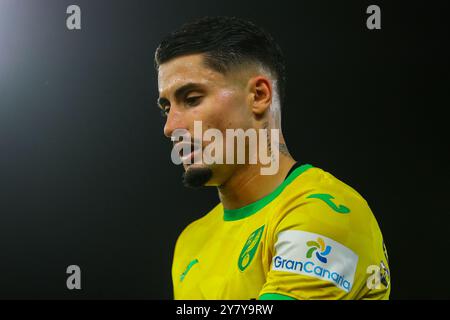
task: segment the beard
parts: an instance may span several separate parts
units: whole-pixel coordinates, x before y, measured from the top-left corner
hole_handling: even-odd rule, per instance
[[[213,174],[212,170],[210,167],[206,166],[197,167],[193,166],[189,166],[183,174],[183,183],[186,187],[193,188],[199,188],[205,185],[211,178]]]

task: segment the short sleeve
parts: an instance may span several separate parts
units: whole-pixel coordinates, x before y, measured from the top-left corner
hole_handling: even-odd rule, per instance
[[[265,283],[259,296],[266,296],[272,294],[276,294],[298,299],[351,299],[359,257],[351,248],[351,244],[354,239],[353,217],[349,214],[330,211],[322,202],[315,199],[295,199],[287,201],[288,205],[279,209],[280,213],[271,221],[269,241],[270,250],[267,251],[270,256],[267,260],[270,264]]]

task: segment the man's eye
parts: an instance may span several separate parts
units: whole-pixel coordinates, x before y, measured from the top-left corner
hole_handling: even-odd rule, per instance
[[[170,110],[170,109],[171,108],[167,107],[163,109],[161,109],[161,114],[163,117],[167,117]]]
[[[202,96],[192,96],[194,97],[189,97],[185,99],[187,105],[190,106],[195,106],[199,104],[201,100]]]

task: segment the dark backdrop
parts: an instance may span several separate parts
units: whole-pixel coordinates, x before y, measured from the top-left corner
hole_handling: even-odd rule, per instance
[[[232,15],[249,18],[272,33],[285,52],[288,72],[288,102],[283,108],[284,133],[291,151],[297,160],[323,168],[357,189],[368,201],[379,222],[388,247],[392,280],[392,298],[450,298],[448,268],[449,229],[448,168],[448,122],[443,113],[449,106],[449,52],[445,46],[448,41],[448,11],[437,1],[418,4],[400,0],[395,6],[385,1],[180,1],[49,1],[0,0],[0,298],[117,298],[170,299],[172,295],[170,272],[172,253],[176,237],[188,223],[206,213],[218,202],[215,189],[195,191],[184,188],[179,181],[183,170],[170,162],[170,144],[162,134],[163,122],[155,103],[158,93],[153,61],[154,50],[163,36],[188,20],[205,15]],[[77,3],[82,9],[82,31],[68,31],[65,25],[66,7]],[[73,263],[82,268],[82,291],[66,289],[66,267]],[[370,31],[365,27],[368,4],[378,4],[382,11],[382,30]]]

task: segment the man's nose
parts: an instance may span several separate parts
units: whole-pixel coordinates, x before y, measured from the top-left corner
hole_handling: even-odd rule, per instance
[[[183,125],[183,118],[181,113],[174,108],[173,108],[168,112],[167,117],[167,119],[164,128],[164,135],[169,138],[171,137],[175,129],[185,129],[187,128]]]

